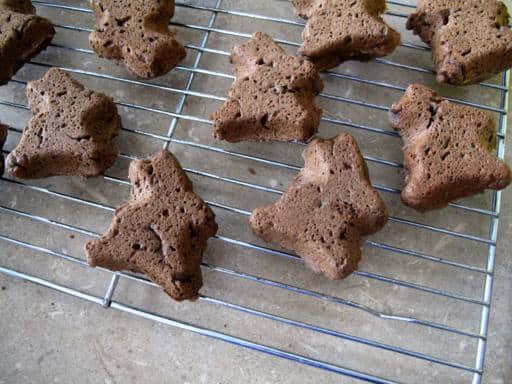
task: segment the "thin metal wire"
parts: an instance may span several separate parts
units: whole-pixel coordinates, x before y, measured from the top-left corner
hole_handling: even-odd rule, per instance
[[[422,291],[428,293],[466,302],[479,305],[488,305],[488,303],[482,301],[456,294],[408,282],[390,278],[373,273],[361,271],[356,271],[353,275],[365,277],[372,280],[376,280],[381,282]],[[55,220],[33,214],[28,214],[16,209],[0,205],[0,211],[6,212],[37,221],[57,227],[82,234],[87,236],[96,238],[101,235],[98,233],[94,232],[68,224],[63,223]],[[288,257],[301,262],[303,260],[294,255],[272,250],[270,250],[274,255]],[[230,207],[217,204],[219,203],[208,202],[209,205],[219,208],[228,209],[233,209]],[[237,273],[231,270],[230,274],[235,274]],[[218,268],[215,266],[211,265],[210,268]],[[109,206],[110,210],[114,210],[114,208]],[[372,308],[369,312],[375,312]],[[337,298],[335,300],[341,300],[343,299]],[[258,277],[252,276],[251,277],[257,278]],[[262,281],[266,279],[261,279]]]
[[[271,188],[256,185],[252,183],[244,182],[227,178],[212,174],[209,174],[209,177],[257,189],[275,193],[282,193],[282,191],[278,191]],[[496,213],[491,211],[450,202],[450,206],[468,211],[485,215],[496,216]],[[134,133],[152,137],[164,141],[165,148],[172,142],[179,142],[167,136],[162,136],[140,131],[132,130],[124,127],[123,130]],[[365,160],[387,166],[402,168],[402,165],[394,162],[365,155]],[[374,184],[374,188],[387,193],[400,194],[402,190]],[[231,152],[233,156],[246,158],[260,162],[267,162],[267,160],[253,156]],[[272,165],[294,170],[298,171],[301,167],[284,163],[280,163],[273,161]],[[27,106],[6,101],[0,99],[0,105],[4,105],[17,108],[29,109]],[[60,67],[60,68],[74,73],[88,74],[91,72]],[[177,113],[172,115],[175,119],[180,118],[190,120],[190,116],[188,116]],[[11,82],[26,85],[26,82],[14,78]],[[191,146],[196,145],[182,140],[180,144]],[[132,104],[117,102],[118,105],[132,107]],[[215,150],[215,147],[205,146],[202,149]],[[155,87],[160,89],[165,87],[157,85],[151,85],[150,88]],[[157,112],[167,114],[171,112],[156,110]],[[200,121],[207,124],[211,124],[211,121]],[[132,160],[136,158],[123,154]],[[406,222],[399,219],[399,222],[404,223]],[[197,121],[197,117],[191,120]],[[305,145],[302,143],[296,143],[300,145]],[[19,130],[11,129],[20,132]]]
[[[487,244],[493,244],[492,240],[476,236],[455,231],[441,227],[425,224],[402,218],[389,215],[388,220],[395,223],[423,229],[459,238]],[[246,210],[230,207],[214,202],[209,202],[215,206],[221,207],[232,212],[246,216],[250,216],[251,212]],[[121,180],[117,178],[109,177],[109,180],[119,183],[129,183],[125,180]],[[8,103],[0,100],[0,105],[10,105],[13,103]],[[249,183],[245,183],[245,186],[252,186],[254,189],[254,185]],[[279,191],[272,190],[271,192],[283,193]],[[221,176],[215,176],[213,177],[219,179]],[[224,177],[224,181],[228,181],[230,180]],[[205,177],[210,174],[204,173]],[[29,109],[25,105],[24,109]],[[119,105],[123,105],[123,103],[118,103]],[[267,187],[261,187],[258,189],[265,188]],[[172,141],[172,139],[167,138],[167,139]],[[239,180],[238,184],[242,183]]]
[[[217,0],[215,7],[213,8],[213,12],[208,23],[208,27],[212,28],[216,20],[218,14],[218,10],[221,4],[222,0]],[[176,114],[181,114],[183,110],[188,93],[181,96],[176,109]],[[195,72],[190,72],[186,83],[185,90],[186,93],[187,90],[189,93],[195,76]],[[177,117],[173,118],[173,119],[167,135],[170,138],[172,138],[178,121]],[[196,55],[192,69],[197,69],[199,65],[203,53],[199,50]],[[209,37],[211,31],[205,31],[202,39],[200,45],[201,49],[205,47]],[[164,148],[167,149],[170,142],[164,143]],[[226,98],[219,98],[218,100],[224,101]]]
[[[415,258],[449,267],[481,274],[486,279],[482,298],[470,297],[431,287],[359,270],[355,275],[367,279],[481,307],[481,325],[478,333],[423,319],[377,310],[357,302],[219,266],[203,263],[203,267],[231,278],[241,279],[266,286],[360,310],[385,320],[399,321],[428,327],[475,340],[478,342],[474,368],[460,363],[310,324],[212,297],[201,296],[199,301],[250,315],[380,349],[441,365],[472,374],[474,383],[480,384],[483,372],[491,300],[501,193],[493,193],[492,209],[488,210],[457,204],[451,206],[476,214],[488,216],[490,220],[489,236],[485,238],[396,217],[389,218],[393,223],[450,236],[461,241],[474,241],[488,246],[488,258],[486,267],[482,268],[419,252],[369,240],[366,245],[394,254]],[[192,67],[181,65],[176,69],[189,73],[183,89],[155,83],[133,80],[76,68],[63,68],[74,73],[117,81],[151,90],[162,90],[180,95],[175,111],[168,111],[126,102],[117,102],[121,107],[162,114],[172,119],[166,136],[133,129],[124,131],[163,141],[164,149],[173,143],[247,160],[296,172],[300,166],[172,137],[180,119],[211,125],[210,119],[183,113],[186,97],[196,97],[222,102],[224,97],[191,90],[195,74],[231,79],[234,75],[198,67],[204,52],[225,56],[230,53],[206,46],[211,33],[247,38],[249,34],[214,27],[218,14],[262,20],[272,23],[301,27],[305,22],[228,9],[221,7],[221,0],[213,7],[177,2],[180,7],[210,12],[210,18],[206,26],[175,22],[175,26],[204,32],[199,45],[190,44],[186,47],[197,52]],[[391,380],[279,349],[128,306],[113,299],[118,282],[124,278],[155,286],[146,279],[126,273],[114,273],[102,298],[43,279],[0,266],[0,272],[56,290],[97,304],[184,329],[268,354],[373,383],[396,383]],[[476,103],[462,99],[450,99],[456,102],[498,113],[500,117],[500,128],[498,138],[498,155],[503,158],[510,76],[506,74],[501,84],[481,83],[480,86],[501,92],[500,107]],[[88,237],[98,237],[96,232],[0,204],[0,212],[6,215],[15,215],[26,220],[34,220],[49,226],[78,233]],[[11,179],[1,178],[1,182],[95,208],[112,212],[114,207]],[[280,195],[281,190],[194,169],[185,169],[188,173],[250,189]],[[86,262],[78,258],[5,236],[0,234],[0,240],[23,248],[85,266]],[[296,255],[217,234],[216,239],[232,245],[302,262]],[[338,78],[367,85],[403,92],[404,88],[398,85],[334,71],[325,73],[326,78]],[[322,121],[379,134],[399,137],[393,131],[342,120],[336,117],[324,116]],[[386,112],[387,106],[325,93],[319,96],[329,100]],[[386,59],[377,59],[376,63],[409,71],[434,74],[431,69],[402,64]],[[64,11],[90,13],[89,9],[34,0],[36,4]],[[245,209],[209,201],[211,206],[239,215],[247,216],[251,213]],[[402,164],[365,155],[366,160],[382,165],[400,169]],[[70,50],[92,55],[91,49],[52,44],[53,48]],[[91,28],[62,24],[58,28],[80,32],[89,32]],[[129,181],[111,176],[104,176],[105,181],[128,187]],[[8,100],[0,100],[0,105],[27,110],[27,106]],[[400,190],[383,185],[375,185],[378,190],[399,195]],[[404,48],[427,51],[428,47],[404,42]],[[389,4],[409,8],[415,7],[399,1],[388,1]],[[388,10],[388,15],[404,18],[407,14]],[[298,47],[298,42],[279,40],[283,44]],[[50,65],[35,59],[31,64],[46,67]],[[123,153],[123,158],[130,161],[134,157]],[[26,83],[16,78],[12,82],[24,85]]]
[[[489,303],[489,307],[482,308],[480,329],[480,333],[484,335],[488,334],[490,311],[490,307],[492,299],[492,292],[494,279],[493,274],[495,265],[496,251],[496,245],[490,245],[487,262],[487,270],[492,272],[486,276],[483,296],[483,300]],[[482,381],[482,377],[484,366],[487,341],[484,339],[478,341],[477,354],[475,368],[482,373],[473,374],[473,384],[480,384]],[[498,236],[498,228],[499,222],[498,218],[492,218],[489,231],[490,237],[496,244]],[[493,194],[493,210],[499,214],[501,197],[501,191],[495,191]],[[501,115],[499,131],[505,136],[507,129],[507,118]],[[501,105],[505,108],[509,106],[510,96],[509,92],[503,92],[501,100]],[[498,156],[503,159],[505,155],[505,143],[502,141],[498,141]],[[503,84],[507,85],[511,85],[511,74],[508,70],[503,76]]]
[[[433,356],[398,347],[364,338],[358,337],[345,333],[320,327],[310,324],[276,315],[245,306],[239,305],[216,298],[204,295],[200,295],[199,300],[226,307],[256,316],[277,321],[312,331],[320,333],[380,349],[398,353],[423,360],[471,372],[478,372],[475,368],[451,361],[447,361],[443,359]],[[0,240],[51,255],[80,265],[84,267],[88,267],[87,263],[81,259],[58,252],[0,235]],[[143,277],[123,272],[116,272],[116,283],[120,277],[124,277],[145,284],[155,287],[159,286]],[[107,289],[107,293],[112,291],[112,282]],[[107,272],[111,272],[99,266],[98,269]],[[102,305],[105,306],[105,298]]]
[[[343,77],[348,80],[363,83],[371,83],[377,86],[398,90],[399,89],[405,90],[405,88],[387,84],[383,82],[369,80],[354,75],[350,76],[330,70],[325,72],[324,76]],[[172,25],[184,28],[196,29],[205,32],[212,32],[240,37],[248,38],[252,35],[248,34],[215,28],[205,27],[197,25],[174,23]],[[429,74],[435,75],[435,71],[429,69],[398,63],[385,59],[375,59],[376,63],[382,64]],[[455,102],[498,113],[505,114],[506,110],[457,98],[447,98]],[[390,110],[387,106],[373,104],[367,102],[349,98],[343,98],[339,100],[347,103],[364,106],[383,111]],[[207,48],[203,46],[198,46],[191,44],[185,44],[185,47],[196,51],[212,53],[220,55],[229,56],[229,52],[223,50]],[[55,24],[56,27],[81,32],[92,32],[92,28],[79,27],[71,25]],[[297,47],[300,45],[286,40],[274,39],[279,43]],[[480,83],[481,86],[503,90],[501,86],[487,83]],[[319,97],[332,98],[336,96],[320,92]],[[92,51],[83,49],[82,52],[87,53],[92,53]]]
[[[387,0],[386,2],[389,4],[400,6],[411,8],[415,8],[415,5],[409,4],[411,3],[406,3],[395,0]]]
[[[188,90],[175,89],[167,86],[116,77],[116,76],[102,74],[94,72],[71,68],[61,68],[73,72],[118,81],[134,84],[145,85],[151,88],[156,88],[175,92],[187,95],[191,95],[221,101],[226,99],[223,97],[217,96],[200,92],[195,92]],[[327,122],[348,127],[395,137],[399,137],[396,132],[389,130],[365,125],[326,116],[322,116],[321,120]],[[378,86],[383,86],[404,91],[405,88],[392,85],[385,83],[361,79],[354,76],[330,72],[326,72],[332,75]],[[178,69],[195,73],[199,73],[228,78],[233,78],[233,76],[218,72],[196,68],[178,67]],[[348,102],[362,106],[370,106],[361,101],[346,98],[343,100],[337,96],[321,94],[326,98]],[[79,49],[62,45],[55,44],[51,44],[53,47],[93,54],[92,50],[86,49]],[[493,111],[495,107],[483,106],[474,103],[470,103],[470,105]],[[37,65],[49,66],[48,64],[38,62],[34,60],[30,63]],[[388,163],[393,166],[401,167],[401,164],[395,163]],[[202,118],[203,123],[212,124],[207,120]],[[384,110],[384,107],[375,106],[378,109]],[[189,117],[187,118],[197,121],[197,118]],[[201,52],[205,49],[198,47]],[[500,132],[498,137],[502,138]],[[371,158],[366,160],[374,161]],[[452,98],[451,100],[458,101]],[[179,116],[185,118],[184,116]]]
[[[177,3],[178,6],[201,10],[208,10],[217,13],[228,13],[233,15],[244,16],[256,19],[262,19],[270,21],[275,21],[284,24],[294,24],[297,22],[281,18],[274,18],[256,14],[219,9],[215,7],[207,7],[189,4],[183,4]],[[203,29],[210,32],[216,32],[246,38],[250,36],[250,34],[201,26],[197,25],[182,24],[171,21],[171,25],[187,28],[198,29]],[[33,2],[42,6],[64,9],[86,13],[92,13],[92,10],[84,8],[68,6],[50,3],[39,0],[34,0]],[[411,66],[398,63],[383,59],[378,59],[377,62],[388,65],[400,67],[420,72],[435,74],[435,72],[431,69]],[[55,24],[59,27],[80,31],[91,32],[93,29],[71,25],[65,25]],[[503,86],[491,83],[481,82],[481,86],[503,90]],[[280,39],[276,39],[277,42],[297,47],[301,44],[294,42]],[[426,47],[414,45],[409,43],[403,46],[408,48],[423,49],[427,49]],[[208,52],[216,53],[225,55],[229,55],[228,51],[210,50]],[[208,50],[204,47],[197,47],[190,44],[185,46],[194,49],[199,49]]]
[[[438,256],[434,256],[419,252],[389,245],[379,242],[370,240],[366,240],[366,244],[372,247],[398,254],[426,260],[436,263],[443,264],[453,267],[485,274],[491,273],[488,270],[442,258]],[[94,208],[103,209],[114,212],[114,207],[109,207],[103,204],[84,199],[79,199],[72,196],[49,190],[45,188],[30,185],[14,180],[0,178],[13,184],[17,184],[36,191],[48,194],[52,196],[62,198],[77,203],[82,203]],[[297,259],[297,256],[285,252],[272,249],[243,241],[233,239],[228,237],[217,235],[217,237],[223,241],[243,247],[256,250],[270,254],[290,258]],[[186,172],[197,173],[197,171],[185,168]]]
[[[205,263],[201,263],[203,267],[215,272],[226,274],[236,278],[242,279],[269,286],[282,289],[302,295],[321,300],[343,305],[360,310],[382,319],[398,321],[425,326],[447,332],[476,339],[486,339],[483,335],[462,330],[443,324],[408,316],[404,316],[385,312],[381,312],[361,304],[351,301],[290,285],[242,273],[225,268],[217,267]],[[47,253],[43,247],[37,246],[18,240],[12,239],[6,236],[0,235],[0,240],[15,244],[29,249],[50,254],[64,259],[70,261],[78,260],[85,265],[84,261],[49,249]],[[58,226],[70,230],[69,226],[62,225]],[[85,232],[86,236],[88,231],[80,230],[75,232]],[[98,236],[91,232],[91,236]]]
[[[111,304],[113,295],[116,288],[118,284],[119,279],[119,275],[118,273],[114,273],[111,279],[111,281],[108,287],[105,295],[102,304],[104,308],[108,308]]]
[[[367,382],[381,384],[401,384],[397,381],[393,381],[377,376],[336,365],[283,350],[236,337],[217,331],[170,318],[147,311],[115,301],[111,301],[110,308],[125,312],[140,317],[157,322],[212,338],[220,340],[239,346],[292,361],[357,379]],[[47,280],[6,268],[0,266],[0,273],[52,289],[59,292],[97,304],[103,305],[103,299],[99,297],[54,283]]]
[[[262,15],[246,12],[239,11],[228,9],[222,9],[216,8],[215,12],[229,15],[234,16],[239,16],[259,20],[275,22],[290,25],[304,27],[305,23],[304,21],[291,20],[287,19],[270,16]],[[178,6],[185,8],[207,11],[211,11],[214,9],[211,7],[193,4],[177,3]],[[402,46],[409,48],[420,50],[424,50],[429,51],[429,47],[424,46],[410,43],[401,43]],[[389,15],[397,16],[399,14],[388,12]],[[405,14],[400,14],[399,17],[405,17]]]

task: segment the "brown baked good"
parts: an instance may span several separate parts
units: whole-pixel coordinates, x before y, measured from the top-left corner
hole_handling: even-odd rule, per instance
[[[19,13],[28,14],[36,14],[36,9],[30,0],[0,0],[0,12],[7,11],[15,12]]]
[[[404,165],[407,172],[406,183],[401,195],[404,203],[418,210],[423,211],[444,207],[455,200],[482,192],[486,189],[502,189],[511,183],[511,172],[507,165],[495,157],[492,152],[496,147],[497,136],[495,124],[492,118],[480,109],[456,104],[438,97],[434,91],[422,85],[414,84],[409,86],[404,96],[390,108],[392,126],[400,133],[404,141]]]
[[[112,165],[118,153],[112,142],[121,127],[121,121],[113,100],[104,94],[88,90],[60,69],[51,68],[41,80],[30,82],[27,87],[27,95],[30,108],[34,114],[23,134],[18,145],[7,157],[7,167],[10,175],[21,178],[39,178],[60,175],[79,175],[85,177],[101,174]]]
[[[407,28],[412,30],[421,37],[423,41],[432,47],[433,55],[437,69],[437,81],[457,85],[472,84],[489,78],[512,66],[512,32],[508,25],[509,17],[506,6],[500,1],[492,0],[420,0],[415,13],[411,14],[407,23]]]
[[[369,181],[367,167],[354,138],[346,133],[329,140],[314,139],[304,152],[305,165],[288,190],[275,204],[254,210],[250,219],[250,224],[255,234],[265,240],[294,251],[316,272],[321,272],[331,279],[344,278],[355,270],[361,257],[361,237],[376,232],[384,226],[387,220],[386,208],[378,193],[373,189]]]
[[[92,7],[96,16],[96,24],[95,31],[90,34],[90,43],[94,51],[101,57],[122,63],[127,69],[140,78],[151,78],[164,75],[176,66],[186,55],[185,49],[175,38],[168,26],[170,21],[174,14],[174,0],[92,0]]]
[[[233,48],[231,59],[237,77],[229,92],[228,98],[224,105],[212,115],[215,138],[232,142],[237,142],[245,140],[258,141],[274,140],[278,141],[307,140],[318,130],[322,110],[314,104],[315,95],[323,89],[323,84],[313,64],[291,55],[287,55],[267,34],[256,32],[248,42]]]
[[[299,50],[300,54],[312,60],[320,71],[334,67],[347,60],[367,60],[388,55],[393,52],[400,42],[400,34],[386,24],[380,15],[386,11],[386,0],[291,0],[298,15],[308,20],[302,35],[303,42]]]
[[[129,170],[129,177],[132,184],[132,193],[131,200],[116,210],[114,220],[105,234],[99,239],[88,242],[85,247],[89,264],[94,267],[99,266],[115,271],[128,270],[146,274],[151,280],[160,285],[169,296],[176,300],[195,299],[202,284],[202,278],[200,266],[208,238],[214,236],[217,230],[217,226],[213,212],[192,190],[192,184],[173,155],[166,150],[162,150],[149,160],[132,161]]]
[[[1,124],[0,125],[0,176],[3,175],[4,169],[4,158],[2,150],[6,140],[8,132],[8,126]]]
[[[0,85],[6,84],[25,62],[36,56],[40,52],[48,46],[52,39],[55,33],[53,25],[49,20],[35,15],[36,11],[30,0],[0,0]]]

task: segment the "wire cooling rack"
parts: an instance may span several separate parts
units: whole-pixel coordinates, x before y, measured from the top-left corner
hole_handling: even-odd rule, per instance
[[[509,73],[478,85],[460,88],[436,85],[429,48],[404,30],[405,19],[414,5],[405,1],[388,1],[386,20],[403,34],[403,42],[393,55],[367,63],[350,62],[322,75],[327,87],[317,100],[324,110],[319,136],[328,137],[345,130],[356,136],[368,163],[372,180],[388,205],[391,220],[383,231],[366,241],[361,269],[346,280],[332,283],[306,270],[298,257],[253,238],[246,224],[251,209],[276,200],[300,168],[303,144],[229,144],[213,140],[209,114],[220,106],[234,77],[228,67],[229,49],[249,37],[256,29],[268,32],[291,53],[297,48],[304,22],[294,17],[291,4],[286,1],[212,0],[177,2],[173,24],[188,50],[188,58],[167,76],[151,81],[136,81],[121,68],[94,56],[86,41],[95,21],[85,0],[34,0],[38,13],[55,21],[58,35],[48,49],[25,66],[7,86],[0,88],[0,121],[12,125],[5,153],[14,147],[30,115],[24,94],[26,82],[40,77],[51,65],[63,68],[87,86],[114,96],[125,124],[119,140],[122,155],[105,176],[89,180],[57,178],[35,181],[14,180],[5,175],[0,181],[0,272],[97,304],[292,361],[369,382],[480,383],[482,379],[491,301],[501,193],[491,192],[453,204],[444,210],[421,215],[401,205],[398,197],[403,180],[401,142],[387,122],[388,105],[399,98],[409,83],[420,82],[435,88],[454,101],[484,109],[495,117],[499,125],[497,156],[503,159],[508,99]],[[205,284],[198,302],[176,304],[142,276],[88,268],[82,250],[84,242],[101,234],[110,222],[114,208],[128,198],[127,166],[130,160],[149,156],[162,147],[174,151],[194,182],[196,191],[215,209],[221,230],[211,242],[203,264]]]

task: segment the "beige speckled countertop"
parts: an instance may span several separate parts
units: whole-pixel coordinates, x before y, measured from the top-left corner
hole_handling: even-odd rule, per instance
[[[231,81],[227,56],[218,53],[245,39],[221,32],[225,29],[249,34],[260,29],[284,40],[299,41],[302,27],[218,12],[190,88],[169,146],[190,173],[197,192],[215,205],[221,237],[211,241],[204,262],[220,268],[204,268],[205,296],[409,350],[473,367],[478,345],[476,339],[402,321],[381,319],[348,305],[322,300],[240,277],[250,275],[349,300],[383,313],[413,317],[478,334],[482,306],[472,302],[482,300],[485,274],[473,269],[486,269],[488,246],[483,242],[459,238],[436,228],[487,239],[490,217],[456,207],[421,215],[403,206],[395,193],[381,192],[394,218],[372,241],[401,249],[408,249],[470,266],[472,270],[367,245],[359,273],[339,282],[330,282],[306,270],[302,263],[258,247],[267,246],[249,233],[244,212],[276,199],[277,194],[220,179],[235,179],[270,189],[285,190],[297,170],[260,161],[267,159],[300,167],[302,146],[295,144],[231,144],[216,142],[205,119],[219,105]],[[275,383],[353,383],[360,381],[276,358],[72,297],[0,273],[0,383]],[[129,157],[121,157],[103,179],[53,178],[28,183],[32,189],[5,179],[0,184],[0,234],[18,242],[0,240],[0,265],[103,298],[113,274],[56,257],[65,254],[84,261],[83,242],[108,227],[114,207],[126,200],[130,188],[125,181]],[[119,104],[125,129],[117,140],[123,154],[134,157],[147,157],[161,148],[183,94],[175,90],[185,88],[198,50],[191,48],[182,68],[152,82],[153,88],[135,81],[121,68],[88,53],[87,31],[93,24],[92,14],[79,11],[87,8],[87,0],[47,0],[73,9],[37,4],[38,11],[60,25],[53,46],[23,68],[11,83],[0,88],[0,119],[13,127],[5,149],[12,149],[31,114],[16,104],[26,105],[24,82],[41,77],[48,65],[65,67],[86,86],[111,94]],[[405,383],[471,383],[472,373],[251,315],[203,299],[196,303],[175,304],[156,288],[121,276],[113,301],[348,368]],[[400,88],[416,81],[436,88],[441,94],[499,108],[499,90],[481,86],[458,88],[437,85],[432,74],[382,62],[346,63],[335,70],[342,75],[324,75],[327,93],[339,99],[320,97],[319,102],[332,122],[322,121],[319,135],[326,138],[344,130],[353,133],[367,158],[373,183],[389,188],[401,188],[402,170],[392,165],[401,162],[401,140],[384,132],[390,130],[385,108],[401,96]],[[512,188],[503,193],[484,383],[505,384],[512,383],[512,219]],[[174,22],[189,25],[177,27],[179,40],[200,47],[213,12],[178,5]],[[290,3],[276,0],[221,0],[221,8],[295,20]],[[385,61],[431,69],[430,52],[402,46]],[[404,29],[404,18],[391,14],[385,19],[402,32],[404,42],[421,43]],[[466,206],[490,210],[490,192],[461,202]],[[215,0],[188,0],[192,6],[213,7]],[[340,100],[344,97],[375,104],[374,108]],[[411,8],[389,5],[392,13],[408,13]],[[430,225],[434,230],[404,224],[403,220]],[[80,197],[95,204],[86,204],[66,196]],[[356,79],[368,79],[381,85],[370,85]],[[385,131],[378,134],[360,126]],[[506,155],[512,164],[511,150]],[[227,155],[228,150],[242,155]],[[225,270],[243,273],[236,276]]]

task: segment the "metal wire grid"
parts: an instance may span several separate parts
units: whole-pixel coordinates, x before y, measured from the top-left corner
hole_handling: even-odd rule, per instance
[[[472,383],[480,383],[482,379],[490,310],[500,207],[500,192],[493,192],[489,209],[471,206],[463,203],[454,203],[451,207],[467,211],[490,219],[489,237],[476,236],[438,226],[426,224],[398,217],[391,217],[389,221],[449,236],[458,241],[471,241],[483,244],[487,247],[487,264],[483,268],[405,248],[388,245],[379,241],[367,240],[370,247],[485,275],[484,294],[478,299],[455,293],[370,272],[357,271],[356,275],[389,284],[481,306],[480,332],[471,332],[445,324],[411,316],[403,316],[373,309],[365,304],[305,288],[203,262],[203,268],[229,276],[343,306],[358,309],[382,319],[409,323],[442,331],[478,341],[472,366],[386,343],[345,333],[202,294],[201,301],[272,321],[372,347],[376,352],[383,350],[471,373]],[[193,147],[233,158],[244,159],[274,167],[297,171],[300,167],[279,161],[173,137],[179,120],[210,124],[210,120],[183,113],[188,96],[220,101],[225,98],[202,92],[191,90],[196,74],[233,79],[231,74],[199,68],[204,53],[227,56],[229,52],[207,47],[209,38],[212,33],[246,38],[248,34],[214,27],[219,14],[224,14],[249,19],[258,19],[285,25],[304,25],[299,21],[222,8],[223,0],[216,0],[214,7],[188,3],[177,3],[177,7],[207,11],[211,14],[207,26],[179,23],[178,19],[171,24],[181,28],[197,30],[203,34],[199,45],[186,45],[190,55],[195,52],[192,66],[179,66],[176,70],[188,73],[185,86],[181,88],[113,76],[108,74],[68,67],[62,69],[73,73],[135,85],[147,92],[156,89],[180,94],[175,111],[169,111],[123,102],[117,102],[122,107],[162,114],[172,119],[167,134],[162,135],[140,130],[124,129],[140,136],[160,140],[165,149],[172,143]],[[396,381],[344,366],[328,362],[178,320],[122,303],[113,299],[120,278],[150,285],[154,285],[142,277],[126,273],[113,273],[108,288],[103,296],[92,295],[27,273],[0,266],[0,272],[56,290],[94,303],[248,348],[268,354],[354,378],[375,383],[391,383]],[[481,87],[500,91],[499,107],[453,98],[457,102],[481,108],[499,115],[498,156],[504,158],[507,107],[510,75],[507,71],[499,85],[491,82],[481,83]],[[2,178],[2,182],[21,187],[35,192],[112,212],[114,207],[13,179]],[[69,224],[0,204],[0,215],[14,215],[87,236],[98,237],[97,233]],[[84,260],[63,253],[0,234],[0,240],[16,246],[85,266]],[[185,169],[188,173],[235,185],[279,195],[281,190],[196,169]],[[403,87],[392,83],[377,81],[333,70],[325,74],[326,78],[339,78],[371,86],[403,91]],[[295,255],[223,235],[217,235],[219,241],[281,257],[295,259]],[[394,131],[324,116],[322,121],[379,135],[396,136]],[[324,92],[320,96],[336,102],[352,104],[370,109],[386,111],[389,107]],[[39,7],[55,8],[66,12],[91,13],[87,8],[34,0]],[[388,59],[378,59],[377,63],[410,71],[433,74],[431,69],[394,62]],[[248,216],[250,211],[211,201],[207,202],[214,207],[237,215]],[[401,163],[365,155],[366,160],[386,167],[401,168]],[[60,32],[68,30],[89,33],[90,29],[74,25],[56,24]],[[16,109],[28,109],[26,105],[7,100],[0,100],[0,105]],[[55,48],[91,54],[89,49],[53,44]],[[403,42],[402,47],[413,50],[429,51],[426,46]],[[377,184],[376,189],[391,194],[400,194],[399,189]],[[104,175],[105,180],[121,185],[129,185],[128,180]],[[413,6],[397,1],[387,1],[392,5],[408,8]],[[46,67],[50,65],[37,59],[31,61],[32,65]],[[389,15],[402,18],[408,16],[402,12],[388,11]],[[295,47],[297,42],[277,39],[280,43]],[[124,153],[119,156],[126,160],[133,160],[134,156]],[[26,84],[16,77],[12,82],[16,84]],[[12,129],[19,133],[21,129]]]

